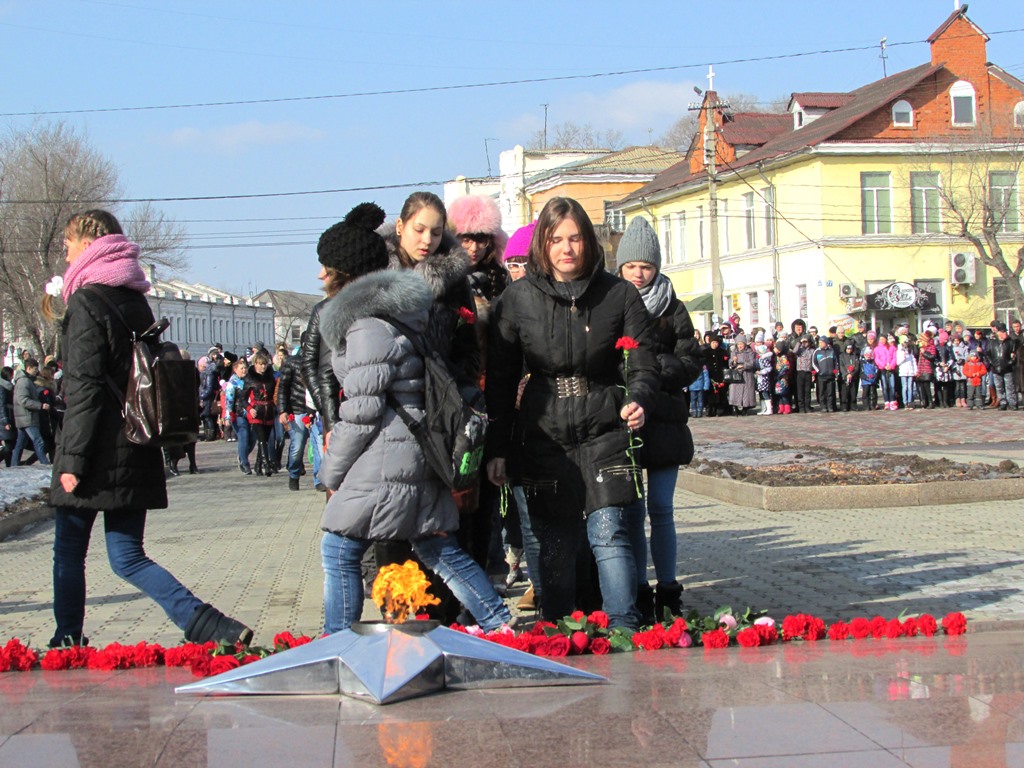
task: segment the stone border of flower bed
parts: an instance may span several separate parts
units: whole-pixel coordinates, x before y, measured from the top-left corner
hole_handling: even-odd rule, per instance
[[[54,508],[48,505],[44,494],[29,500],[24,500],[26,504],[25,508],[8,515],[0,516],[0,542],[19,533],[25,528],[36,523],[54,518]]]
[[[1024,478],[959,481],[941,481],[905,484],[792,486],[780,486],[772,487],[703,474],[685,469],[679,473],[679,487],[691,492],[736,505],[773,511],[896,507],[1023,499],[1024,495]]]

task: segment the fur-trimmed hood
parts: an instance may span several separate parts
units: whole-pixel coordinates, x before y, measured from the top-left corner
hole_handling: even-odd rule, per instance
[[[424,281],[408,270],[383,270],[360,277],[346,285],[324,305],[320,315],[320,326],[322,338],[333,350],[344,346],[346,334],[353,323],[368,316],[384,319],[394,318],[416,331],[423,331],[426,327],[428,314],[433,301],[431,290]]]
[[[424,260],[416,264],[412,271],[419,276],[430,288],[435,299],[440,300],[465,280],[471,268],[469,256],[459,244],[454,234],[446,229],[442,235],[442,239],[437,251]],[[394,221],[383,224],[377,231],[385,240],[389,255],[389,270],[404,270],[398,255],[399,244]]]

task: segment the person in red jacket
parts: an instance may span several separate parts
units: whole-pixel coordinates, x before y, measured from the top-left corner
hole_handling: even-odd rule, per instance
[[[972,410],[976,408],[982,411],[985,407],[987,388],[984,384],[988,370],[979,357],[978,349],[974,348],[969,352],[967,361],[963,364],[963,373],[967,381],[967,400],[968,408]]]

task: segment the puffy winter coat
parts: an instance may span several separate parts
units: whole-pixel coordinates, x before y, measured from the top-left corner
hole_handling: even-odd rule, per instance
[[[330,432],[336,419],[340,396],[340,386],[334,375],[331,362],[331,353],[327,344],[322,341],[320,325],[320,314],[324,306],[331,299],[324,299],[314,306],[311,312],[300,354],[302,359],[302,371],[305,385],[313,400],[317,411],[320,415],[324,433]]]
[[[128,329],[94,291],[102,291],[121,312],[133,330],[140,333],[154,322],[153,314],[144,295],[129,288],[90,285],[77,291],[70,297],[62,324],[61,348],[64,352],[63,390],[66,406],[62,429],[58,434],[50,494],[51,505],[110,511],[126,509],[154,509],[167,507],[166,482],[160,448],[135,445],[126,439],[120,401],[107,380],[108,374],[122,393],[127,386],[132,348]],[[59,480],[62,473],[76,474],[80,482],[72,493],[65,492]]]
[[[875,363],[881,371],[894,371],[896,367],[896,345],[878,343],[874,348],[874,357]]]
[[[36,384],[32,376],[23,373],[14,380],[13,389],[13,405],[14,425],[20,428],[40,426],[40,414],[42,410],[42,402],[40,398],[40,389]]]
[[[1013,355],[1016,350],[1016,342],[1010,337],[1003,339],[996,338],[989,340],[986,355],[986,362],[993,373],[1000,375],[1012,372],[1013,368]]]
[[[458,528],[458,513],[450,491],[427,466],[423,451],[389,400],[390,396],[415,418],[423,417],[424,396],[423,362],[409,339],[387,320],[393,318],[414,331],[425,332],[433,299],[430,288],[411,271],[386,271],[371,273],[350,283],[325,305],[320,319],[323,339],[331,348],[334,373],[345,391],[330,444],[318,476],[327,488],[335,490],[324,511],[321,528],[347,536],[373,540],[411,539]]]
[[[652,468],[688,464],[693,458],[693,442],[687,422],[689,415],[689,402],[682,389],[703,371],[703,362],[688,310],[678,298],[673,297],[664,313],[652,321],[652,333],[659,374],[660,386],[656,393],[652,408],[639,432],[643,445],[638,454],[642,466]]]
[[[221,358],[218,357],[209,361],[203,370],[200,377],[199,400],[202,402],[209,402],[219,397],[220,393],[220,370],[222,365]]]
[[[488,410],[493,419],[488,438],[488,456],[506,458],[507,474],[526,489],[531,514],[579,516],[607,506],[619,506],[636,499],[633,471],[626,455],[628,432],[619,415],[625,399],[621,351],[615,349],[618,339],[629,336],[640,344],[628,357],[629,397],[650,413],[658,383],[649,316],[636,287],[608,273],[599,263],[589,274],[569,283],[559,283],[528,268],[527,276],[508,287],[495,305],[491,327],[487,383]],[[524,368],[530,375],[517,412],[515,405],[517,390]]]
[[[268,366],[262,375],[257,372],[256,367],[252,366],[248,370],[240,393],[235,397],[240,397],[245,416],[250,424],[257,424],[268,425],[273,424],[276,414],[274,391],[276,382],[272,368]]]
[[[901,377],[913,377],[917,375],[917,361],[914,352],[909,346],[905,346],[901,344],[897,349],[896,357],[897,361],[898,375]]]
[[[751,347],[745,346],[743,350],[735,349],[732,356],[731,367],[740,370],[743,374],[743,382],[730,384],[728,391],[728,401],[730,405],[740,408],[746,408],[753,407],[756,403],[756,381],[757,355]]]
[[[298,355],[292,355],[285,358],[279,371],[279,376],[277,384],[277,399],[276,404],[278,413],[289,413],[299,415],[311,412],[306,399],[307,391],[302,373],[302,358]]]
[[[934,341],[925,337],[921,342],[917,370],[917,376],[920,381],[932,381],[934,378],[935,366],[935,362],[937,358],[937,351]]]

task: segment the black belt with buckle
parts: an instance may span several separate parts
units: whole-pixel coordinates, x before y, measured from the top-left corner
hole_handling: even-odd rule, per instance
[[[583,376],[556,376],[554,379],[558,398],[579,397],[587,395],[590,390],[588,379]]]

